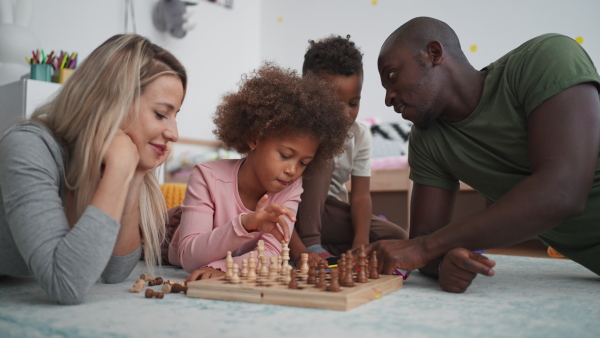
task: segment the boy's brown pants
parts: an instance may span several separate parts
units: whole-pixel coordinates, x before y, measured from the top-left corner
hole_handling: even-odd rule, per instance
[[[304,191],[302,195],[296,218],[295,229],[305,246],[319,244],[331,254],[337,256],[351,249],[354,237],[354,231],[352,223],[350,204],[328,195],[333,167],[333,159],[317,171],[303,177],[303,185]],[[384,220],[376,216],[372,216],[369,241],[372,242],[384,239],[408,239],[407,231],[394,223]]]

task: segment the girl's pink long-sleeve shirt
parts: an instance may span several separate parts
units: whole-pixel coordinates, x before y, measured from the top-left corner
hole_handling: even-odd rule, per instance
[[[225,271],[225,257],[228,251],[232,251],[234,262],[241,268],[242,258],[248,258],[250,251],[256,250],[258,240],[262,239],[265,244],[264,255],[268,257],[276,256],[281,253],[282,246],[273,235],[259,232],[247,232],[241,222],[241,215],[254,212],[244,207],[238,192],[238,171],[244,159],[238,160],[218,160],[196,165],[190,175],[184,200],[181,206],[182,210],[181,222],[173,237],[169,250],[169,260],[171,264],[182,266],[188,272],[206,266]],[[274,194],[268,193],[269,197],[265,205],[275,203],[288,208],[295,216],[300,200],[300,196],[303,191],[301,177],[283,191]],[[291,235],[294,223],[284,216]]]

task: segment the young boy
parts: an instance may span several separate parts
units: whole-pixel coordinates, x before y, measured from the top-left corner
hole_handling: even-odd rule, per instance
[[[327,163],[325,168],[304,177],[302,200],[297,215],[297,220],[290,244],[290,253],[293,260],[298,263],[302,253],[309,252],[309,264],[315,264],[329,257],[338,256],[350,249],[355,249],[375,241],[385,239],[408,239],[408,233],[399,226],[372,215],[372,205],[370,193],[370,180],[371,134],[368,126],[356,122],[360,104],[363,76],[362,54],[349,38],[331,36],[319,42],[309,41],[310,45],[306,53],[302,71],[304,76],[311,73],[336,86],[336,97],[344,103],[347,112],[354,122],[349,131],[343,153]],[[351,179],[351,190],[349,194],[344,184]]]

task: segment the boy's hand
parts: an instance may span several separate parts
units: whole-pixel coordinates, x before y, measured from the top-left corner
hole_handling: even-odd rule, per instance
[[[213,278],[217,278],[221,277],[225,275],[225,272],[209,267],[203,267],[201,268],[193,271],[191,275],[185,280],[185,283],[194,281],[199,280],[201,280]]]
[[[289,243],[290,239],[289,227],[287,222],[283,216],[286,215],[292,222],[296,221],[295,215],[287,208],[273,203],[266,206],[265,205],[268,196],[264,195],[258,202],[254,213],[242,215],[241,221],[242,219],[242,224],[247,231],[258,231],[271,234],[276,238],[278,242],[284,241]]]
[[[308,262],[309,266],[310,266],[318,267],[321,261],[322,262],[325,264],[325,268],[327,268],[329,267],[327,261],[316,253],[314,252],[309,252],[308,255]]]
[[[493,269],[495,262],[480,254],[463,248],[457,248],[448,252],[444,257],[440,265],[439,274],[439,284],[444,291],[455,293],[463,293],[468,288],[475,277],[479,274],[492,277],[495,273]]]

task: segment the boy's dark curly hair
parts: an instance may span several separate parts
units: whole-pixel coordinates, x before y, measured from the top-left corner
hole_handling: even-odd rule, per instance
[[[222,102],[217,108],[213,121],[217,127],[213,132],[226,146],[244,154],[251,151],[247,141],[265,138],[278,138],[293,135],[312,135],[320,144],[313,161],[320,162],[343,152],[343,145],[347,137],[347,132],[352,122],[348,117],[341,102],[335,99],[335,90],[332,85],[319,79],[314,75],[303,77],[298,76],[296,71],[282,68],[268,62],[249,74],[244,74],[238,91],[224,96]]]
[[[346,38],[332,35],[321,41],[308,40],[310,45],[305,53],[302,71],[303,76],[311,72],[319,75],[323,73],[334,75],[341,75],[348,76],[356,74],[363,75],[362,52],[356,47],[354,42],[350,41],[350,34]]]

